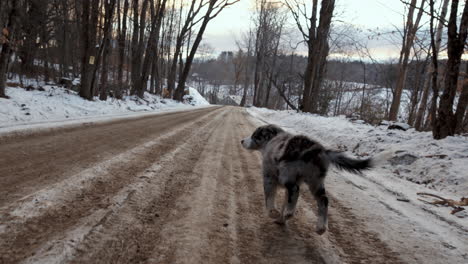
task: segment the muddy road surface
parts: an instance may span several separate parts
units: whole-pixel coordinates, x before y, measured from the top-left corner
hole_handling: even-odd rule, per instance
[[[215,107],[189,111],[163,114],[121,121],[110,122],[9,137],[0,140],[0,263],[401,263],[398,254],[394,252],[374,233],[365,230],[360,223],[360,218],[331,195],[329,231],[320,237],[315,232],[315,203],[309,193],[302,192],[297,215],[285,226],[279,226],[267,217],[264,207],[259,154],[246,151],[241,147],[240,139],[251,134],[255,126],[244,109],[231,107]]]

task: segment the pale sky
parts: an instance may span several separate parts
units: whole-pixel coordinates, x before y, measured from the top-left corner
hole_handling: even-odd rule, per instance
[[[400,0],[336,0],[335,19],[343,22],[357,26],[363,29],[371,29],[386,32],[394,28],[392,25],[403,26],[403,15],[405,12],[405,7]],[[241,33],[247,31],[249,27],[254,5],[254,0],[242,0],[222,11],[218,17],[211,21],[205,34],[204,41],[214,47],[216,54],[224,50],[237,50],[235,39],[240,37]],[[398,50],[395,44],[381,38],[382,39],[370,41],[369,46],[373,55],[378,58],[394,57],[398,56]],[[290,27],[295,30],[295,26],[291,20]]]

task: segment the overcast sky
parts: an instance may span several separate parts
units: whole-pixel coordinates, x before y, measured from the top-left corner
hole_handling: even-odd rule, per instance
[[[369,29],[386,32],[392,29],[394,24],[401,27],[403,23],[404,5],[398,0],[336,0],[335,19],[339,20],[347,24],[351,24],[365,30]],[[254,0],[239,0],[241,1],[222,11],[218,17],[214,19],[208,27],[204,39],[205,42],[210,44],[215,50],[215,54],[225,50],[236,50],[236,39],[240,37],[241,33],[247,31],[250,25],[250,21],[254,8]],[[381,39],[370,41],[369,45],[374,57],[381,59],[398,56],[398,50],[395,45],[382,38]],[[290,27],[295,30],[291,20]]]

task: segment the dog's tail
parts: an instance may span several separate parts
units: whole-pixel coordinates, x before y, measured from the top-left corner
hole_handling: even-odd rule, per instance
[[[356,159],[348,157],[344,154],[336,151],[329,150],[325,150],[324,153],[327,158],[337,167],[340,169],[348,171],[353,173],[358,174],[365,170],[373,168],[375,165],[374,158],[362,159]]]

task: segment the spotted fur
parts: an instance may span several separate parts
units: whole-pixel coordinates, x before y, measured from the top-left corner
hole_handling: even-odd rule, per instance
[[[318,220],[316,230],[317,234],[323,234],[327,228],[327,219],[328,205],[329,201],[325,191],[324,181],[330,162],[341,169],[347,170],[351,172],[358,173],[371,167],[371,159],[363,160],[353,159],[346,156],[342,153],[326,149],[319,143],[303,135],[293,135],[274,125],[266,125],[256,129],[250,137],[246,138],[241,141],[242,145],[247,149],[260,151],[262,155],[264,188],[266,207],[271,218],[275,218],[275,222],[283,224],[293,216],[299,195],[300,186],[303,182],[307,184],[309,189],[316,199],[318,207]],[[283,187],[287,190],[287,195],[280,213],[275,206],[275,200],[276,192],[278,187]]]

